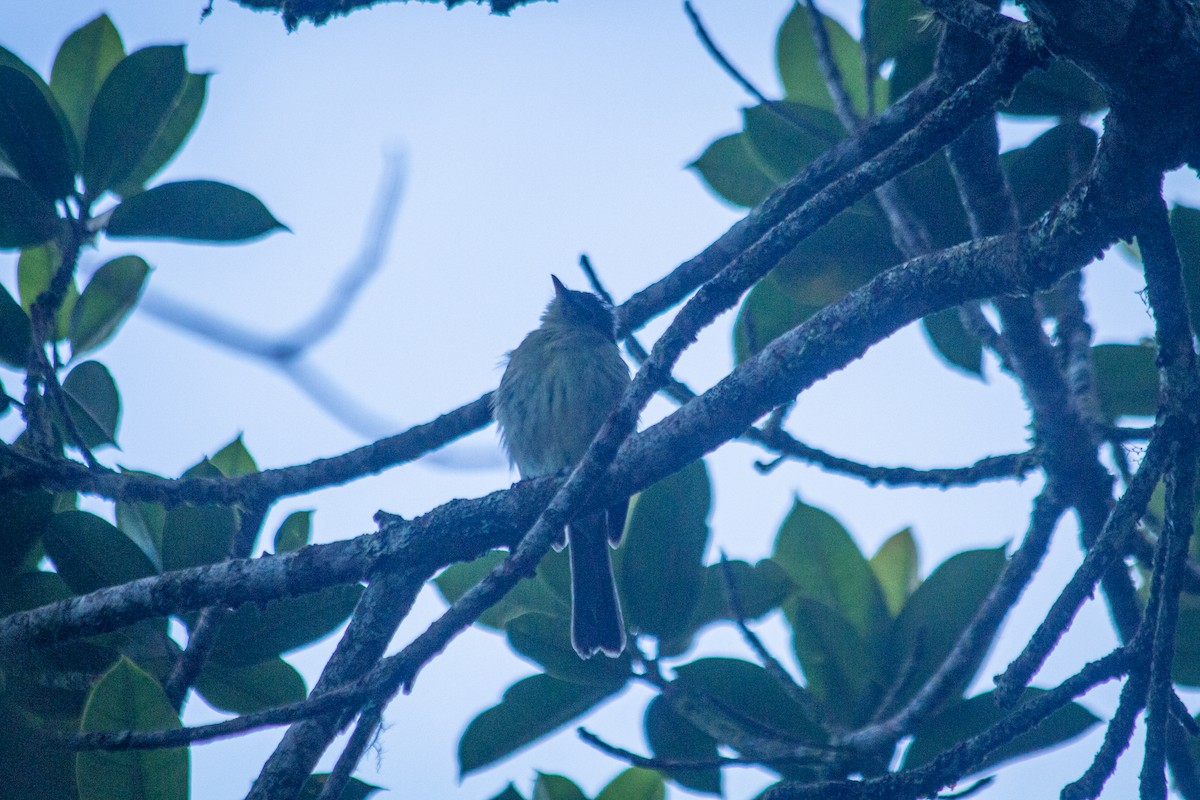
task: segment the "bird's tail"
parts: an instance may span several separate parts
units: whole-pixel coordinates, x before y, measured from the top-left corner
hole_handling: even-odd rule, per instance
[[[606,515],[604,511],[574,522],[568,528],[572,594],[572,645],[581,658],[588,658],[600,651],[613,658],[619,656],[625,647],[625,632],[610,559]]]

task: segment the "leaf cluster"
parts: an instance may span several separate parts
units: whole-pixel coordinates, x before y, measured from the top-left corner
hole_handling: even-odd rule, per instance
[[[696,463],[636,496],[626,527],[627,543],[614,554],[619,593],[633,647],[620,658],[581,661],[570,648],[568,575],[564,554],[548,554],[534,578],[523,583],[480,618],[481,625],[504,633],[512,649],[544,670],[512,684],[498,705],[484,711],[468,725],[460,740],[459,761],[463,775],[490,765],[567,726],[636,681],[650,682],[659,693],[645,707],[643,726],[658,769],[684,787],[720,795],[722,752],[730,749],[788,779],[877,773],[891,762],[891,755],[838,752],[838,735],[876,720],[909,702],[945,660],[998,579],[1007,561],[1003,549],[969,551],[953,556],[922,579],[916,543],[909,529],[894,534],[868,559],[847,530],[830,514],[797,500],[776,534],[773,556],[751,564],[739,560],[704,565],[709,536],[710,489],[703,462]],[[735,658],[687,657],[705,627],[722,621],[743,623],[781,612],[791,633],[792,657],[804,684],[760,664]],[[1003,713],[988,693],[967,697],[965,693],[987,652],[983,650],[904,753],[902,766],[916,766],[994,723]],[[1070,740],[1095,724],[1095,716],[1074,703],[1053,714],[1034,731],[993,754],[981,769]],[[495,551],[475,561],[450,567],[434,580],[448,602],[453,602],[498,564],[504,554]],[[707,766],[671,767],[677,761]]]

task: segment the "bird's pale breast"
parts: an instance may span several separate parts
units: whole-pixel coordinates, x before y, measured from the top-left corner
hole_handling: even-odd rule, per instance
[[[577,464],[629,382],[628,369],[613,343],[594,331],[540,329],[531,333],[512,353],[494,402],[495,413],[508,453],[524,478],[554,473]]]

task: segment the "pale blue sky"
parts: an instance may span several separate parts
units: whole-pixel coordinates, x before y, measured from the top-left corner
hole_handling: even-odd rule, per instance
[[[107,9],[131,50],[151,43],[186,42],[190,69],[215,72],[198,129],[165,178],[220,178],[253,191],[294,231],[241,247],[102,242],[98,258],[137,251],[155,267],[151,288],[266,331],[285,330],[312,309],[360,244],[385,152],[404,151],[409,167],[407,192],[386,264],[335,336],[319,347],[312,360],[363,403],[401,425],[426,420],[495,386],[500,358],[532,327],[551,293],[550,272],[583,289],[575,260],[586,251],[619,301],[710,243],[739,217],[682,168],[714,138],[737,129],[746,96],[707,58],[677,2],[538,3],[497,19],[470,5],[453,11],[422,3],[388,4],[288,36],[278,18],[217,0],[212,17],[199,24],[201,0],[116,0],[112,2],[0,0],[0,41],[46,74],[62,36]],[[242,432],[261,467],[303,462],[362,443],[272,371],[137,315],[99,356],[117,377],[125,408],[120,453],[106,453],[106,462],[174,475]],[[959,464],[1024,447],[1025,414],[1017,391],[990,361],[987,385],[943,370],[917,330],[909,329],[804,395],[794,416],[796,432],[814,445],[874,463]],[[1018,539],[1037,481],[965,491],[874,490],[794,464],[763,478],[750,469],[757,451],[735,444],[708,458],[716,479],[715,542],[736,557],[762,557],[795,492],[842,518],[868,552],[901,527],[915,526],[926,572],[952,552]],[[368,756],[358,774],[403,796],[488,798],[511,779],[527,791],[535,769],[566,772],[592,794],[622,767],[565,734],[458,785],[454,760],[458,735],[472,715],[495,702],[509,682],[531,672],[495,635],[470,631],[422,674],[413,694],[394,703],[378,757]],[[346,487],[284,502],[272,516],[315,507],[316,537],[324,541],[369,531],[376,508],[412,516],[453,497],[478,495],[514,480],[497,457],[492,469],[464,471],[413,465]],[[769,93],[778,91],[772,63],[774,33],[791,3],[700,0],[698,9],[729,56]],[[195,798],[239,798],[278,735],[266,733],[194,750]],[[1102,341],[1126,340],[1150,332],[1135,270],[1114,261],[1087,273]],[[1025,798],[1033,780],[1050,795],[1085,768],[1096,736],[1069,750],[1004,774],[981,798]],[[992,661],[994,672],[1028,631],[1077,558],[1072,531],[1066,530]],[[1100,608],[1092,605],[1043,673],[1043,682],[1062,677],[1112,642]],[[639,711],[649,695],[636,688],[596,713],[586,724],[615,743],[644,752]],[[725,318],[684,359],[680,374],[702,389],[729,369],[729,318]],[[729,798],[752,797],[768,780],[763,774],[733,770],[726,775]],[[405,642],[440,611],[441,601],[427,592],[399,634]],[[720,630],[704,641],[703,651],[746,654],[733,634]],[[331,644],[325,643],[292,659],[312,679]],[[1138,767],[1126,764],[1106,797],[1128,796]],[[493,453],[492,429],[474,437],[474,453]],[[12,286],[14,257],[0,255],[0,280]],[[185,721],[211,720],[212,712],[193,700]],[[779,623],[766,625],[778,652],[788,652]],[[1096,692],[1096,708],[1111,708],[1114,694]]]

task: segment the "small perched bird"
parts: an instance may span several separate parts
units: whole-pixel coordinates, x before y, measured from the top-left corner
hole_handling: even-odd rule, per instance
[[[507,366],[493,400],[493,411],[506,450],[523,478],[552,475],[577,464],[631,380],[616,343],[614,314],[610,305],[592,293],[569,290],[553,275],[555,296],[542,315],[540,327],[528,334],[518,347],[509,353]],[[571,523],[566,530],[572,581],[572,645],[581,658],[587,659],[599,651],[616,658],[625,647],[625,632],[608,549],[621,541],[628,502],[624,502]]]

